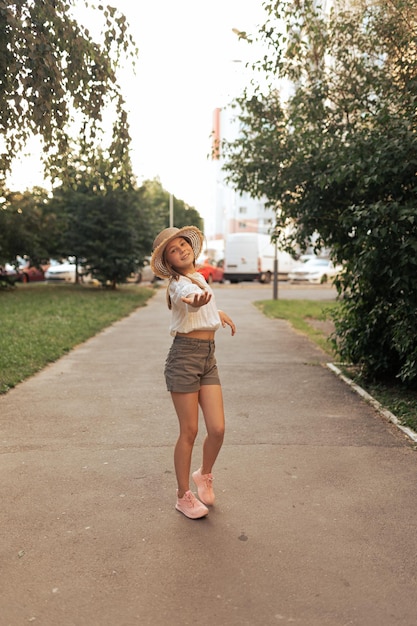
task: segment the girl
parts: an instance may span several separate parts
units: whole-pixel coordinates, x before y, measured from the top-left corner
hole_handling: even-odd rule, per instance
[[[180,430],[174,453],[174,462],[178,488],[176,508],[186,516],[193,519],[204,517],[209,513],[206,505],[213,505],[214,499],[212,469],[223,442],[225,424],[222,391],[216,365],[214,335],[219,326],[230,326],[233,336],[236,330],[233,322],[224,312],[217,309],[212,291],[202,275],[195,270],[195,260],[201,253],[204,238],[200,230],[193,226],[180,228],[166,228],[154,240],[151,266],[154,274],[163,279],[168,278],[167,303],[172,312],[170,332],[174,339],[165,364],[165,379],[178,417]],[[199,404],[202,410],[207,431],[203,446],[202,464],[192,475],[200,501],[196,498],[190,489],[189,482],[193,448],[198,429],[198,418]]]

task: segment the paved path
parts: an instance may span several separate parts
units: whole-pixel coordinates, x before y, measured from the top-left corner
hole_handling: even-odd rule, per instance
[[[175,510],[175,480],[171,455],[178,428],[162,375],[163,362],[171,340],[167,333],[168,317],[162,288],[148,306],[112,326],[0,399],[1,463],[0,626],[81,626],[269,626],[280,624],[307,626],[415,626],[417,622],[416,571],[417,457],[412,444],[324,366],[327,357],[284,321],[266,319],[250,302],[266,295],[266,290],[226,286],[216,288],[217,304],[233,317],[239,329],[235,338],[223,329],[217,335],[217,353],[224,389],[228,433],[214,473],[218,503],[205,520],[190,521]],[[193,465],[198,466],[202,433]]]

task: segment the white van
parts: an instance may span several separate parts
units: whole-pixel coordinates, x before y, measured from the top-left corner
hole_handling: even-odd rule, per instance
[[[227,236],[225,244],[224,279],[234,283],[245,281],[258,280],[263,283],[270,283],[274,273],[275,246],[269,235],[256,233],[235,233]],[[277,257],[278,261],[278,276],[282,279],[288,277],[288,273],[303,264],[286,252],[278,251]]]

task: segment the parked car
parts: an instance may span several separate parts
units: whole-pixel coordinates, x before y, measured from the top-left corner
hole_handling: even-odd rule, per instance
[[[224,283],[224,275],[223,262],[214,263],[209,260],[211,259],[205,259],[201,262],[197,261],[196,265],[196,269],[199,273],[203,275],[206,280],[209,284],[215,282]]]
[[[76,264],[69,261],[66,261],[62,263],[57,263],[51,264],[45,273],[45,281],[50,282],[75,283],[76,271]],[[78,270],[81,276],[82,269],[80,266]]]
[[[20,281],[25,283],[39,281],[43,281],[45,278],[45,271],[50,267],[49,263],[44,265],[38,266],[33,265],[30,261],[26,261],[22,259],[22,260],[19,264],[18,272]]]
[[[314,258],[308,260],[299,267],[295,269],[288,274],[288,278],[290,282],[304,281],[315,284],[321,284],[326,282],[331,279],[335,278],[343,269],[341,265],[334,265],[329,259],[323,258]]]
[[[273,278],[275,269],[275,260],[277,260],[279,279],[288,279],[288,273],[302,263],[291,256],[288,252],[277,250],[269,235],[260,233],[239,232],[229,234],[226,238],[225,246],[224,279],[234,283],[257,280],[262,283],[269,284]]]
[[[149,282],[153,283],[157,280],[160,280],[159,277],[156,277],[153,272],[150,265],[150,257],[146,257],[143,263],[143,266],[139,269],[135,275],[135,282],[138,283],[145,282]]]

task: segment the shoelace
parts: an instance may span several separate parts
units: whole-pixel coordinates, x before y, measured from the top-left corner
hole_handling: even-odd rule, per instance
[[[202,475],[203,481],[204,479],[205,484],[208,489],[212,488],[212,483],[214,479],[212,475],[210,474],[206,474],[208,475]]]
[[[196,503],[196,499],[191,492],[189,493],[184,494],[183,498],[188,502],[190,506],[194,507]]]

